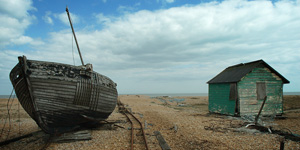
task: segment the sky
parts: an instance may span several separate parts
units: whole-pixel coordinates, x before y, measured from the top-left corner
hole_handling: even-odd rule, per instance
[[[116,83],[119,94],[162,93],[208,93],[208,87],[207,82],[227,67],[233,65],[262,59],[291,82],[284,85],[284,92],[300,92],[300,0],[278,0],[274,1],[254,0],[249,1],[243,0],[228,0],[220,1],[198,0],[92,0],[85,1],[77,0],[0,0],[0,95],[9,95],[13,88],[9,79],[10,70],[18,63],[17,57],[24,55],[29,59],[63,63],[75,65],[81,65],[79,57],[65,10],[68,5],[84,62],[93,64],[94,71],[109,77]]]

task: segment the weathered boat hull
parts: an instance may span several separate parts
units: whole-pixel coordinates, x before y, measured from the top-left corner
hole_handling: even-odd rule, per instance
[[[24,55],[23,57],[19,57],[19,62],[12,70],[10,74],[10,79],[14,87],[17,96],[22,106],[29,115],[34,119],[41,129],[50,134],[66,132],[79,127],[83,124],[92,123],[106,119],[112,112],[116,106],[117,98],[117,93],[116,84],[109,78],[93,71],[88,71],[84,70],[79,66],[75,66],[57,63],[29,60],[28,61]]]

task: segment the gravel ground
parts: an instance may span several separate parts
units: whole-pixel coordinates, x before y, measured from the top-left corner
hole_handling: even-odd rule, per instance
[[[147,127],[145,130],[149,149],[161,149],[153,131],[160,131],[170,147],[174,149],[182,150],[193,149],[280,149],[279,136],[274,134],[262,133],[256,130],[245,128],[245,121],[240,118],[208,113],[208,97],[157,97],[153,98],[141,95],[122,95],[118,97],[134,114]],[[117,122],[112,130],[98,128],[91,130],[92,140],[71,142],[67,143],[51,143],[47,146],[46,150],[67,149],[88,149],[92,150],[97,149],[130,149],[130,124],[126,121],[126,117],[124,116],[116,109],[107,120],[109,122]],[[16,100],[12,104],[10,115],[10,127],[7,119],[5,127],[3,128],[7,114],[7,99],[0,99],[0,115],[1,117],[0,128],[4,129],[0,138],[0,141],[13,138],[40,130],[33,120],[29,117]],[[284,115],[287,119],[275,120],[269,123],[273,127],[277,129],[288,129],[292,132],[300,135],[300,112],[299,110],[300,96],[291,97],[285,97],[285,107],[287,111]],[[42,149],[48,141],[48,137],[40,131],[29,138],[25,138],[16,142],[0,147],[0,149],[20,149],[25,150],[38,149]],[[300,149],[300,142],[285,140],[285,149]],[[135,149],[145,149],[142,141],[136,139],[134,146]],[[140,139],[141,135],[139,130],[135,130],[135,137]],[[290,103],[287,101],[292,97]]]

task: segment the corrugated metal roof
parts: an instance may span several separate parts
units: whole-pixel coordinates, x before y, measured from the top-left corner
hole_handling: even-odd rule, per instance
[[[283,83],[289,83],[289,81],[280,74],[274,69],[265,62],[262,60],[259,60],[255,61],[247,63],[243,63],[228,67],[216,76],[207,82],[208,84],[213,83],[232,83],[239,82],[241,79],[243,77],[250,72],[259,65],[263,65],[269,69],[278,76],[282,79]]]

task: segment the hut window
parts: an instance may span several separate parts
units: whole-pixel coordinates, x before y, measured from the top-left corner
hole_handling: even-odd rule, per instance
[[[261,100],[265,98],[266,94],[266,86],[265,82],[257,82],[256,84],[257,100]]]
[[[230,89],[229,100],[236,100],[237,98],[237,92],[236,83],[231,83],[230,85]]]

